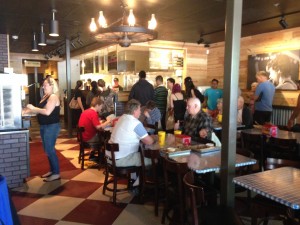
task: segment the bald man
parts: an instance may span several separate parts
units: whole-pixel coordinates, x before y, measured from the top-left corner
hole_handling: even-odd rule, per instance
[[[187,106],[186,108],[188,113],[185,117],[183,130],[183,134],[185,134],[191,136],[193,141],[198,141],[202,139],[206,139],[211,140],[213,129],[212,123],[212,119],[208,114],[203,112],[201,109],[201,104],[199,99],[197,98],[189,98],[187,102]],[[174,127],[175,130],[179,129],[179,121],[177,121]]]

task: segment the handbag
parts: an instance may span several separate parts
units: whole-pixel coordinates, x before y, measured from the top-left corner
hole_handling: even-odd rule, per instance
[[[69,105],[70,108],[73,109],[80,109],[80,108],[79,104],[77,100],[75,100],[75,97],[73,97],[70,102]]]

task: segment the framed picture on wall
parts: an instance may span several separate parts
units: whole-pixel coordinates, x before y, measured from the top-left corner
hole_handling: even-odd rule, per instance
[[[297,90],[297,86],[295,82],[297,80],[299,80],[299,70],[300,50],[290,50],[292,51],[287,51],[272,53],[268,53],[252,55],[248,56],[248,72],[247,85],[247,89],[250,89],[253,82],[256,82],[256,76],[255,76],[258,71],[265,71],[269,73],[269,81],[273,83],[278,90]]]

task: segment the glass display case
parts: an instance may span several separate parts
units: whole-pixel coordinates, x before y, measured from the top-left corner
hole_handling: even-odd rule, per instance
[[[27,75],[5,74],[0,74],[0,130],[5,130],[18,129],[22,128],[22,94],[21,90],[23,85],[27,85]]]

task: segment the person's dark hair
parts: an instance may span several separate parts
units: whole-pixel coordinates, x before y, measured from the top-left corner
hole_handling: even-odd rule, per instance
[[[103,100],[102,102],[101,98],[97,97],[93,97],[93,98],[90,105],[91,107],[95,107],[97,105],[102,105],[103,104]]]
[[[169,78],[166,80],[172,83],[175,84],[175,79],[171,78]]]
[[[149,100],[146,104],[146,106],[145,104],[146,109],[150,109],[151,110],[155,108],[156,106],[155,102],[151,100]]]
[[[194,89],[195,89],[195,87],[191,78],[192,77],[186,77],[184,81],[184,83],[186,90],[186,94],[188,98],[192,97],[192,95],[191,90]]]
[[[98,81],[98,85],[101,87],[104,87],[105,85],[105,81],[103,79],[99,79]]]
[[[180,84],[176,83],[176,85],[175,83],[172,89],[172,94],[179,93],[180,92],[181,94],[181,88]]]
[[[216,82],[218,85],[219,81],[216,79],[212,79],[211,83],[214,82]]]
[[[119,79],[117,78],[112,79],[115,81],[119,81]]]
[[[146,72],[142,70],[142,71],[139,72],[139,78],[146,78]]]
[[[79,79],[76,83],[75,92],[77,90],[82,86],[83,82],[80,80]]]
[[[133,115],[134,111],[140,107],[141,105],[142,104],[138,101],[134,99],[131,99],[131,100],[127,102],[124,112],[126,114],[128,114]]]
[[[92,81],[91,84],[91,88],[92,86],[91,91],[94,95],[97,95],[99,91],[98,90],[98,85],[96,81]]]
[[[155,80],[158,81],[163,82],[163,77],[161,75],[157,75],[159,76],[156,76]]]

